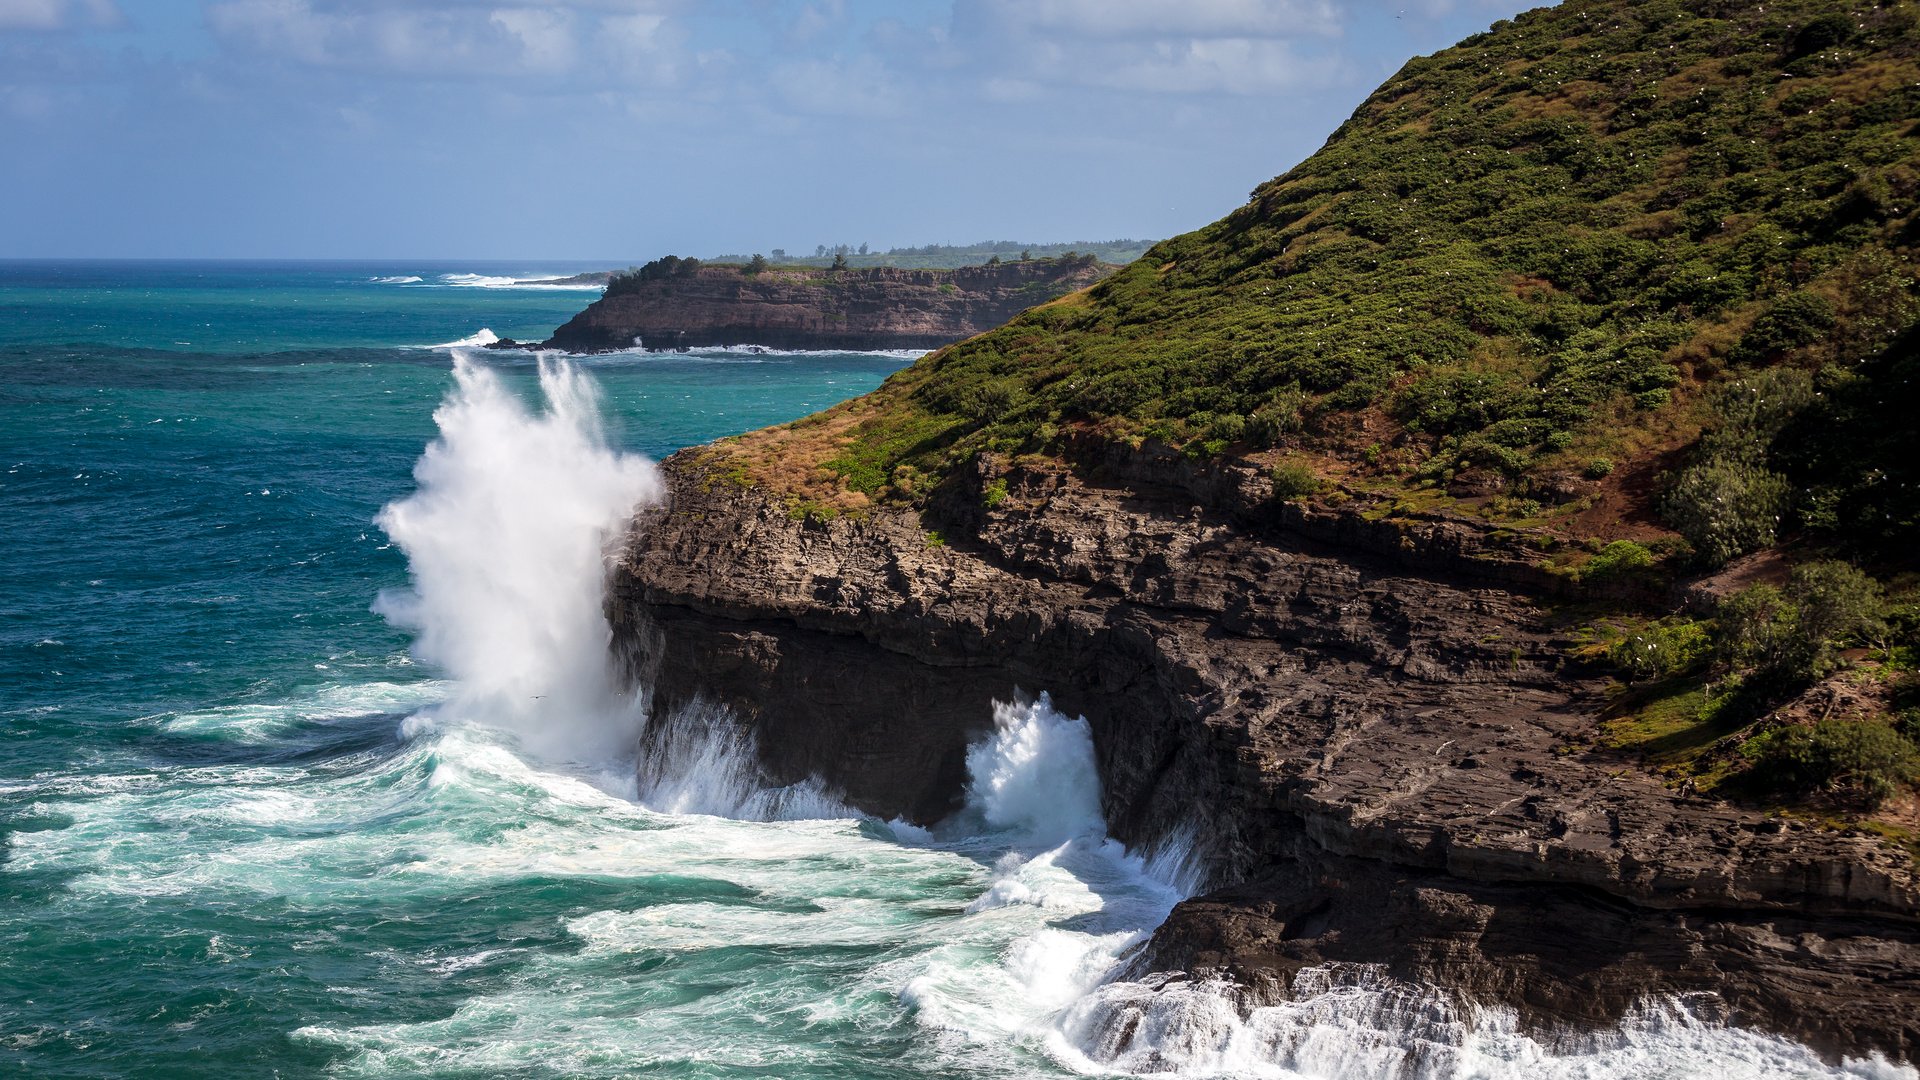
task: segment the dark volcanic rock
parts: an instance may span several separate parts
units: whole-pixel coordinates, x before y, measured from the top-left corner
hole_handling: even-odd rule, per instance
[[[1043,690],[1092,724],[1112,832],[1137,845],[1183,831],[1200,838],[1216,890],[1181,904],[1138,962],[1140,970],[1220,971],[1265,994],[1284,994],[1299,967],[1331,961],[1370,963],[1473,1001],[1509,1004],[1538,1025],[1606,1022],[1652,993],[1714,991],[1737,1021],[1797,1036],[1827,1050],[1912,1057],[1920,1046],[1920,898],[1911,857],[1873,838],[1843,835],[1685,796],[1584,746],[1601,704],[1598,686],[1567,666],[1525,570],[1463,521],[1408,528],[1269,500],[1270,482],[1257,470],[1207,467],[1152,451],[1103,462],[1098,484],[1050,468],[1000,472],[990,463],[935,499],[924,517],[887,508],[828,522],[792,519],[781,501],[703,473],[694,454],[669,460],[670,500],[641,516],[613,582],[608,612],[633,677],[652,686],[657,715],[697,696],[727,702],[758,735],[765,769],[779,782],[817,774],[873,813],[937,819],[961,796],[965,746],[990,724],[990,700]],[[1006,480],[1008,495],[989,510],[980,494],[989,480]]]
[[[751,344],[780,349],[934,349],[999,325],[1022,310],[1097,282],[1114,268],[1089,261],[1054,259],[940,270],[873,268],[836,271],[771,269],[750,276],[731,266],[705,266],[692,273],[657,278],[600,299],[555,331],[545,346],[579,353],[626,349],[638,343],[651,351]]]

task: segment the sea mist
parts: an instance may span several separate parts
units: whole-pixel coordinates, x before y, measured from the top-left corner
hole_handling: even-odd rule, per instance
[[[531,753],[550,759],[599,763],[629,754],[643,716],[619,694],[608,661],[610,633],[602,608],[607,551],[638,504],[659,498],[662,488],[655,466],[643,456],[615,452],[604,440],[597,389],[589,377],[564,359],[541,357],[537,377],[543,408],[531,409],[495,373],[458,348],[453,353],[454,388],[433,416],[440,432],[415,466],[416,492],[383,508],[375,521],[408,556],[411,587],[382,592],[373,610],[415,635],[411,653],[451,677],[456,689],[423,719],[478,723],[511,731]]]

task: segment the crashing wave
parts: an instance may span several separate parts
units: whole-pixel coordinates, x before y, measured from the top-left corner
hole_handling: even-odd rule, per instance
[[[704,815],[761,821],[853,818],[860,816],[812,779],[785,786],[770,784],[760,768],[755,738],[726,707],[696,699],[664,720],[651,720],[638,763],[640,803],[662,813]]]
[[[598,283],[569,282],[560,276],[548,275],[524,277],[470,273],[447,273],[438,276],[438,281],[447,287],[498,289],[532,289],[553,290],[602,291],[605,285]]]
[[[1915,1071],[1877,1057],[1830,1064],[1796,1041],[1726,1026],[1708,996],[1649,1001],[1606,1030],[1529,1033],[1511,1009],[1465,1006],[1436,990],[1393,979],[1372,965],[1324,965],[1299,971],[1289,1000],[1265,1004],[1236,983],[1174,974],[1106,984],[1076,1003],[1059,1020],[1061,1057],[1079,1070],[1145,1075],[1268,1077],[1297,1080],[1580,1080],[1586,1078],[1765,1080],[1784,1077],[1913,1079]]]
[[[489,328],[483,328],[473,334],[454,341],[437,344],[425,347],[431,349],[451,349],[485,347],[498,341],[499,337]]]
[[[566,362],[543,356],[537,377],[547,408],[536,413],[495,373],[458,348],[453,353],[455,388],[435,414],[440,433],[415,466],[416,492],[383,508],[376,522],[408,556],[411,588],[382,592],[373,609],[414,634],[413,654],[453,679],[450,697],[409,722],[412,733],[449,720],[512,731],[535,753],[550,760],[602,762],[630,755],[640,719],[630,696],[621,692],[607,659],[611,636],[602,605],[607,553],[636,506],[662,494],[657,470],[645,457],[613,451],[603,434],[597,389],[588,376]]]

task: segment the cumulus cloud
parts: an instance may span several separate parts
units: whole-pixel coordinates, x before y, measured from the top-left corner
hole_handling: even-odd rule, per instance
[[[1038,87],[1070,85],[1149,94],[1207,94],[1258,95],[1323,83],[1342,74],[1345,67],[1329,46],[1341,36],[1345,12],[1330,0],[1188,0],[1176,4],[1142,0],[955,0],[950,43],[979,74],[982,90],[991,100],[1012,101],[1031,97]]]
[[[253,55],[285,59],[311,66],[371,70],[420,75],[512,73],[555,74],[578,69],[592,51],[594,61],[621,58],[616,54],[655,51],[670,39],[657,3],[635,0],[535,4],[474,0],[389,0],[221,0],[207,7],[207,22],[214,35],[229,48]]]
[[[0,30],[18,29],[31,30],[57,30],[80,26],[108,27],[120,24],[122,17],[113,0],[0,0]]]

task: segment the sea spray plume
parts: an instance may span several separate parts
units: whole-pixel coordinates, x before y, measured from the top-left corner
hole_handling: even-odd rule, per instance
[[[1081,836],[1105,836],[1105,824],[1100,803],[1100,785],[1094,761],[1091,730],[1085,718],[1070,718],[1054,710],[1049,696],[1043,692],[1037,699],[994,703],[995,734],[967,750],[967,802],[992,829],[1015,831],[1037,846],[1052,847]]]
[[[610,633],[602,608],[606,549],[639,503],[658,498],[663,488],[650,460],[609,449],[602,429],[596,387],[586,375],[562,359],[541,358],[538,382],[547,407],[535,413],[466,350],[453,351],[454,388],[434,415],[440,432],[415,465],[416,492],[383,508],[375,521],[408,556],[411,588],[383,591],[373,609],[414,634],[413,655],[445,672],[455,683],[450,699],[434,710],[434,718],[481,723],[513,731],[536,755],[598,763],[630,752],[641,714],[620,695],[607,659]]]
[[[1022,909],[1040,909],[1046,916],[1006,948],[996,964],[937,961],[901,989],[923,1024],[985,1037],[1037,1038],[1051,1045],[1067,1038],[1053,1026],[1059,1015],[1118,973],[1185,894],[1183,884],[1156,877],[1155,870],[1184,872],[1192,839],[1183,830],[1160,845],[1167,855],[1152,862],[1107,835],[1091,729],[1086,719],[1064,716],[1045,695],[994,704],[995,732],[968,750],[966,808],[933,831],[965,847],[983,842],[1013,845],[995,861],[990,886],[966,907],[967,915],[987,922],[1031,919]]]

